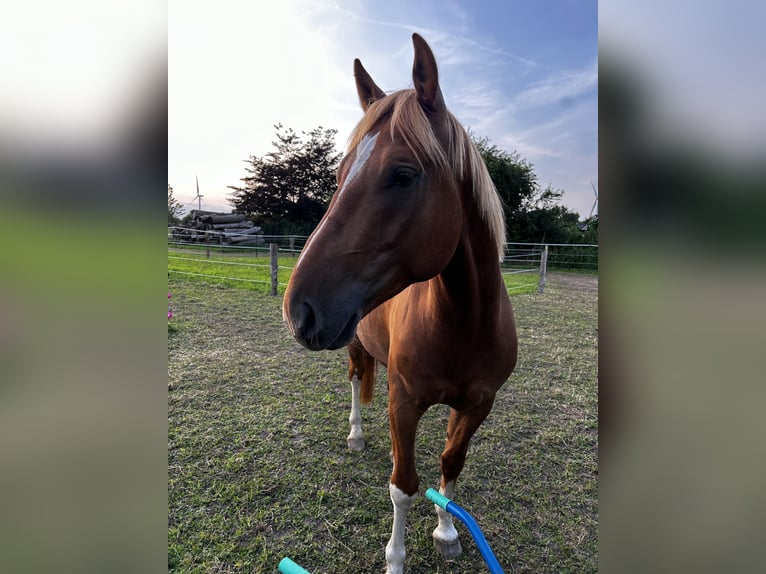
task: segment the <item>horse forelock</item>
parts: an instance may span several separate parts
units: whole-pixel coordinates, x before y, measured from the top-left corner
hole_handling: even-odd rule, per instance
[[[364,116],[352,132],[348,144],[348,153],[356,149],[365,137],[384,120],[388,121],[392,142],[400,138],[410,149],[422,169],[449,170],[458,182],[470,184],[479,210],[497,247],[499,256],[502,257],[505,243],[505,226],[502,203],[480,153],[465,130],[451,112],[447,111],[448,131],[448,141],[445,149],[435,134],[426,114],[418,101],[414,89],[396,91],[372,103]]]

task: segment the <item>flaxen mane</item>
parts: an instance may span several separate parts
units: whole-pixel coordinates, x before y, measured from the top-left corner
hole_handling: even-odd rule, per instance
[[[348,150],[354,150],[361,140],[382,118],[390,116],[391,140],[401,137],[411,150],[422,167],[428,166],[438,169],[451,169],[456,179],[461,182],[470,178],[479,211],[496,243],[499,257],[504,254],[505,228],[502,204],[481,155],[465,130],[451,113],[447,112],[449,127],[448,150],[443,149],[433,131],[426,115],[418,101],[415,90],[398,90],[371,104],[365,115],[350,136]]]

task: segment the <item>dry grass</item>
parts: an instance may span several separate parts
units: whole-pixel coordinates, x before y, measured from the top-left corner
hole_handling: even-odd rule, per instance
[[[391,524],[391,507],[387,486],[390,470],[385,383],[382,368],[373,404],[362,411],[369,448],[361,453],[349,453],[346,447],[350,390],[345,375],[345,351],[310,353],[294,342],[281,322],[281,299],[242,289],[223,288],[174,278],[170,280],[175,315],[168,342],[169,366],[169,572],[275,572],[279,560],[286,554],[315,574],[381,572]],[[506,572],[593,572],[597,571],[597,276],[551,273],[545,294],[513,295],[521,345],[519,366],[499,394],[494,410],[472,441],[466,466],[458,482],[455,500],[475,516]],[[467,531],[460,525],[464,554],[455,561],[443,561],[433,548],[430,535],[436,523],[432,505],[421,498],[408,517],[407,571],[411,573],[475,573],[487,570]],[[435,407],[426,414],[419,428],[417,457],[422,489],[438,484],[438,461],[446,433],[447,407]]]

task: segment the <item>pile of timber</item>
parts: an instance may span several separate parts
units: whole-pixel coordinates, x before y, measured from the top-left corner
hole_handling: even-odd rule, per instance
[[[264,243],[262,229],[256,226],[242,214],[230,214],[200,210],[191,210],[187,219],[183,226],[174,228],[172,234],[176,240],[187,242],[207,242],[215,244],[258,245]]]

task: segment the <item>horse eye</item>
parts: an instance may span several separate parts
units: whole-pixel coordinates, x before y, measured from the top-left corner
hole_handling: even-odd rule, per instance
[[[413,183],[416,177],[416,172],[410,169],[400,169],[395,172],[394,179],[394,185],[400,187],[406,187]]]

